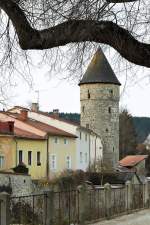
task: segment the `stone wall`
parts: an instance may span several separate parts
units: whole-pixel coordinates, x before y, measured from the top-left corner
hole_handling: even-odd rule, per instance
[[[0,172],[0,191],[6,191],[11,190],[11,195],[14,196],[19,196],[28,195],[32,193],[33,189],[32,181],[30,176],[28,175],[17,174]]]
[[[103,142],[104,152],[103,150],[103,155],[104,163],[110,165],[115,166],[119,158],[119,87],[118,85],[110,84],[82,84],[84,85],[80,85],[80,90],[81,112],[81,126],[87,127],[85,126],[87,126],[99,135],[101,136]]]

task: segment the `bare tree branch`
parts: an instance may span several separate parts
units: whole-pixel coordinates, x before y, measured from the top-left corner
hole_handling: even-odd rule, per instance
[[[70,20],[66,21],[48,29],[41,30],[37,30],[31,27],[25,15],[21,9],[14,1],[10,0],[0,0],[0,6],[7,14],[11,20],[18,36],[19,41],[21,48],[25,50],[30,49],[47,49],[68,44],[69,43],[75,43],[88,41],[107,44],[111,46],[115,49],[125,58],[131,62],[140,65],[147,67],[150,67],[150,44],[146,44],[138,41],[125,29],[110,21],[106,21],[82,20]]]

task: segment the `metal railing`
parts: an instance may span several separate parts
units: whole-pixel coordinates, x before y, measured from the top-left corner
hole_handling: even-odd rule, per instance
[[[40,194],[42,195],[34,195],[15,197],[11,197],[10,200],[10,224],[15,224],[20,225],[24,224],[33,225],[45,225],[46,223],[46,213],[44,212],[47,212],[46,205],[47,200],[46,199],[46,195],[44,194]]]
[[[2,219],[1,221],[2,213],[2,201],[0,199],[0,225],[2,225]]]
[[[125,197],[126,199],[125,190],[125,186],[121,187],[118,187],[111,189],[111,197],[110,201],[111,209],[110,215],[111,217],[117,215],[118,215],[126,211],[126,201]]]
[[[109,218],[120,215],[124,213],[130,212],[141,209],[145,207],[144,200],[145,196],[144,195],[145,192],[143,184],[136,184],[132,186],[132,192],[130,189],[130,195],[128,194],[129,190],[126,186],[114,187],[110,187],[107,191],[104,187],[100,187],[97,189],[86,189],[85,191],[77,190],[72,190],[56,192],[48,192],[43,194],[37,195],[33,195],[17,197],[10,197],[10,206],[11,224],[24,225],[28,224],[29,225],[61,225],[80,224],[83,220],[88,222],[101,219]],[[132,198],[129,205],[129,195]],[[149,197],[150,195],[150,186],[149,188]]]
[[[144,198],[143,185],[139,184],[135,184],[134,186],[133,184],[132,191],[132,199],[133,197],[132,201],[133,203],[132,208],[133,210],[140,209],[144,208],[144,200],[143,202]]]

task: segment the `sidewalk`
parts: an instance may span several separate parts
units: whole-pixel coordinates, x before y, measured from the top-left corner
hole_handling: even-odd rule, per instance
[[[145,209],[147,210],[144,210],[137,212],[119,217],[116,218],[111,220],[103,221],[92,224],[89,225],[150,225],[150,209]]]

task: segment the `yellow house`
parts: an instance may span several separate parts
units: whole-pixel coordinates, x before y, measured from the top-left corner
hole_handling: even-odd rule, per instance
[[[32,179],[37,179],[46,178],[47,176],[47,139],[46,137],[42,137],[29,132],[18,128],[14,128],[14,124],[11,120],[7,122],[0,122],[0,170],[8,170],[16,166],[21,163],[23,163],[27,166],[29,170],[29,174],[31,175]],[[11,123],[11,127],[9,126]]]
[[[4,120],[6,124],[11,122],[13,127],[13,132],[8,128],[8,132],[2,132],[0,122],[0,132],[3,133],[3,147],[1,147],[0,156],[0,164],[1,169],[8,169],[13,167],[17,165],[22,162],[28,167],[29,173],[33,179],[53,178],[54,176],[58,175],[63,171],[67,169],[76,170],[76,136],[72,134],[57,128],[35,120],[30,119],[27,117],[27,113],[23,112],[22,115],[12,114],[6,113],[0,113],[0,120]],[[10,145],[7,140],[4,142],[4,138],[6,139],[6,134],[10,139]],[[8,122],[8,119],[13,121]],[[6,142],[8,145],[6,149]],[[0,147],[2,144],[1,140]]]
[[[38,121],[34,120],[28,118],[26,121],[27,124],[41,130],[46,133],[48,138],[47,141],[47,155],[46,153],[47,159],[47,174],[49,179],[51,179],[55,176],[57,176],[63,171],[67,169],[71,170],[75,170],[76,168],[76,153],[77,155],[76,148],[76,140],[77,136],[65,131]]]

